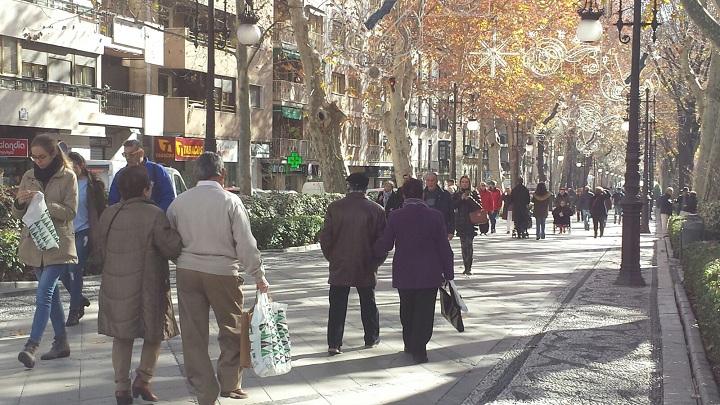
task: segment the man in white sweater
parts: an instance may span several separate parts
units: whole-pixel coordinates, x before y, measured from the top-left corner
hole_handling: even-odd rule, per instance
[[[171,224],[181,235],[184,247],[177,261],[177,286],[185,371],[188,381],[195,391],[200,405],[214,404],[219,396],[237,399],[247,398],[247,394],[241,389],[242,371],[240,364],[240,321],[243,302],[242,288],[243,278],[238,274],[241,268],[254,279],[258,290],[266,293],[269,287],[266,280],[261,256],[252,233],[247,212],[239,197],[223,189],[225,171],[221,157],[214,152],[205,152],[196,162],[199,181],[195,187],[178,196],[168,209],[167,214]],[[208,354],[209,332],[209,311],[211,307],[218,322],[220,354],[217,364],[217,380]]]

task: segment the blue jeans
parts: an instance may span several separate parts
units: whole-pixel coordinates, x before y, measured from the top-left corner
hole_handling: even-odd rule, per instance
[[[69,271],[71,264],[63,264],[59,265],[51,265],[40,267],[35,269],[38,285],[36,293],[36,306],[30,335],[30,339],[35,342],[40,343],[49,318],[52,324],[56,338],[66,336],[65,327],[65,319],[62,305],[60,301],[60,293],[57,282],[61,276]]]
[[[488,213],[490,223],[491,227],[491,232],[495,232],[496,227],[496,223],[498,215],[498,211],[493,211]]]
[[[539,237],[544,237],[545,235],[545,230],[546,218],[536,218],[536,236]]]
[[[589,222],[591,218],[590,210],[586,209],[584,209],[582,210],[582,214],[585,230],[589,230],[590,224],[589,226]]]
[[[78,264],[70,265],[69,271],[64,273],[60,279],[67,290],[70,294],[70,310],[80,310],[83,306],[83,294],[82,296],[84,268],[89,254],[89,229],[75,233],[75,242],[78,259]]]

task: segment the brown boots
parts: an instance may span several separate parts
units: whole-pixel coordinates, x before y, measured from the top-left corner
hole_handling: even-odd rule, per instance
[[[23,363],[26,368],[33,368],[35,364],[35,355],[38,348],[39,344],[29,339],[25,345],[23,350],[18,354],[18,360]]]
[[[70,355],[70,349],[66,335],[62,337],[55,337],[50,351],[42,355],[41,358],[43,360],[53,360],[53,359],[69,357]]]

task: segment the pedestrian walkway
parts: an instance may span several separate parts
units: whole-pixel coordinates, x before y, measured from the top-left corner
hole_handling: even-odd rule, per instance
[[[327,285],[327,265],[320,252],[278,253],[264,255],[274,300],[288,304],[293,356],[293,371],[287,375],[260,379],[247,369],[243,386],[251,396],[246,400],[221,400],[221,404],[291,403],[296,404],[438,404],[516,403],[553,404],[595,403],[602,404],[662,404],[664,382],[679,380],[662,368],[662,337],[659,323],[656,268],[652,266],[652,237],[642,237],[642,268],[647,287],[633,288],[614,286],[620,262],[620,227],[610,225],[604,238],[592,239],[592,233],[577,229],[570,235],[550,235],[543,241],[513,239],[503,233],[476,238],[473,276],[461,276],[462,260],[456,253],[457,285],[471,311],[465,316],[466,332],[458,333],[440,316],[438,304],[435,333],[428,347],[429,364],[416,365],[402,350],[398,295],[391,287],[390,259],[381,267],[376,297],[381,317],[381,344],[374,349],[364,349],[357,294],[351,293],[342,355],[331,357],[326,355]],[[28,296],[0,298],[0,404],[114,404],[114,382],[110,356],[112,339],[96,333],[98,281],[91,281],[85,286],[93,303],[79,327],[69,328],[72,356],[67,359],[38,362],[35,369],[27,372],[15,358],[27,337],[32,317],[32,298]],[[182,345],[179,337],[164,344],[153,385],[163,404],[194,404],[182,374]],[[40,350],[46,350],[53,336],[49,326]],[[254,293],[248,285],[245,306],[252,305]],[[211,338],[211,355],[218,356],[217,343]],[[686,394],[683,401],[673,403],[697,403]],[[454,250],[459,253],[458,240],[454,240]],[[211,325],[211,334],[217,333],[216,325]],[[135,365],[140,352],[135,350]]]

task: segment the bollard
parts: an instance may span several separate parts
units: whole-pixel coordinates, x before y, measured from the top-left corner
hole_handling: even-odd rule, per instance
[[[696,214],[687,214],[686,218],[681,231],[680,240],[680,255],[682,258],[682,253],[687,246],[693,242],[700,241],[703,239],[704,223],[701,217]]]

